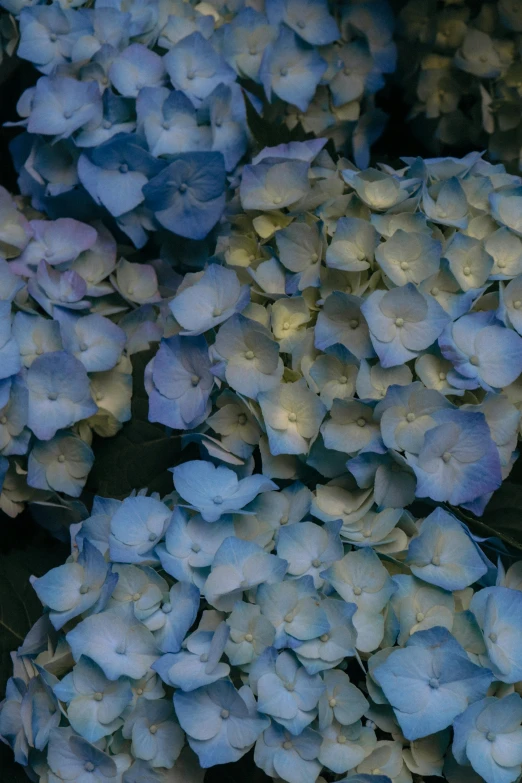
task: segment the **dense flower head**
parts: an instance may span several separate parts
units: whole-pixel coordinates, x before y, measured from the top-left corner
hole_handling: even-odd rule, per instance
[[[399,54],[399,77],[406,100],[411,107],[410,119],[431,149],[443,148],[488,147],[492,159],[501,161],[515,170],[519,167],[521,147],[520,137],[521,125],[518,108],[521,94],[520,75],[522,64],[518,40],[522,27],[519,2],[509,0],[487,3],[441,5],[427,0],[408,0],[398,13],[396,38]]]
[[[184,462],[173,470],[175,492],[162,499],[142,491],[118,502],[96,497],[91,517],[71,529],[71,554],[66,563],[31,581],[46,611],[12,657],[14,669],[0,712],[0,737],[12,747],[17,761],[39,780],[91,782],[93,773],[101,783],[169,780],[200,783],[203,769],[237,761],[253,750],[254,763],[270,777],[288,783],[316,783],[331,776],[347,775],[344,783],[413,783],[413,775],[439,775],[452,763],[464,775],[474,772],[488,783],[514,783],[521,770],[522,596],[519,563],[507,570],[490,562],[464,524],[440,507],[420,520],[400,510],[356,510],[355,491],[331,485],[344,493],[345,520],[321,521],[319,507],[330,508],[327,498],[311,502],[303,483],[274,482],[259,474],[245,476],[205,459]],[[372,519],[393,512],[379,537]],[[271,522],[270,535],[261,535],[263,519]],[[391,528],[400,535],[386,538]]]
[[[487,556],[508,553],[501,541],[473,536],[465,512],[480,517],[517,460],[522,404],[522,179],[472,153],[464,158],[404,159],[402,168],[369,165],[369,149],[385,122],[372,99],[396,64],[392,14],[383,0],[334,5],[325,0],[210,1],[110,0],[38,3],[0,0],[20,25],[19,55],[40,70],[39,79],[19,99],[22,132],[12,144],[22,199],[0,190],[0,506],[13,516],[24,501],[61,504],[60,494],[81,498],[95,455],[93,435],[114,435],[131,417],[132,355],[148,348],[142,425],[177,441],[169,495],[138,487],[118,499],[95,497],[89,517],[70,526],[71,552],[65,563],[30,581],[44,613],[12,657],[13,670],[0,711],[0,737],[38,783],[201,783],[205,769],[249,757],[274,782],[411,783],[434,775],[456,780],[514,783],[522,772],[522,569]],[[469,79],[482,79],[483,120],[494,138],[492,84],[516,58],[507,41],[457,7],[445,10],[447,25],[434,33],[419,22],[424,5],[416,0],[405,7],[401,22],[445,50],[457,49],[452,65]],[[257,151],[250,121],[257,113],[315,135]],[[518,34],[517,2],[497,4],[499,19]],[[116,245],[115,235],[143,249],[155,231],[159,257]],[[349,140],[355,164],[332,154]]]
[[[102,223],[91,225],[69,218],[47,220],[1,188],[0,233],[0,444],[1,465],[0,508],[12,517],[22,510],[26,501],[67,503],[65,496],[77,498],[81,494],[94,461],[93,436],[111,437],[130,419],[132,383],[130,355],[146,346],[131,321],[140,317],[139,307],[161,299],[154,267],[119,259],[117,241]],[[154,337],[155,322],[140,331]],[[159,313],[149,315],[155,321]]]
[[[509,226],[509,207],[497,204],[517,198],[519,178],[499,171],[476,154],[465,159],[417,159],[398,171],[387,166],[359,171],[342,159],[335,164],[321,139],[266,148],[244,167],[211,258],[179,278],[169,294],[167,331],[146,373],[150,420],[187,432],[187,443],[197,438],[203,460],[208,457],[245,481],[255,476],[256,454],[266,478],[301,481],[314,491],[314,512],[324,522],[343,519],[341,535],[346,542],[395,547],[403,538],[396,530],[401,511],[419,497],[460,506],[479,515],[514,465],[521,400],[514,390],[522,371],[522,323],[518,323],[520,269],[504,260],[518,251],[518,237]],[[183,500],[197,508],[208,523],[220,515],[206,507],[205,493],[222,496],[206,468],[190,490],[178,489]],[[274,524],[258,512],[259,498],[240,524],[250,526],[252,540],[265,546]],[[480,186],[487,194],[478,202],[474,195]],[[174,469],[181,475],[188,465]]]
[[[384,86],[384,76],[395,69],[394,21],[386,1],[364,0],[354,8],[320,0],[272,0],[262,3],[183,2],[179,0],[115,2],[98,0],[94,3],[53,1],[49,4],[4,1],[0,5],[11,13],[11,27],[19,31],[18,56],[32,63],[42,76],[18,101],[19,125],[28,130],[13,146],[22,192],[30,198],[34,207],[55,215],[110,216],[138,247],[144,245],[150,231],[164,229],[189,239],[203,239],[222,217],[227,191],[226,172],[232,173],[252,147],[253,137],[246,114],[263,115],[263,102],[291,132],[299,125],[301,132],[330,135],[339,148],[349,145],[359,165],[368,165],[370,147],[386,127],[386,114],[375,106],[374,95]]]

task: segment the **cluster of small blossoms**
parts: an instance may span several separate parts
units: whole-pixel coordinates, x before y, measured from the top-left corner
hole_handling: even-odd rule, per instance
[[[71,527],[72,554],[65,563],[31,582],[46,610],[13,656],[13,670],[0,711],[0,738],[9,744],[33,781],[44,783],[202,783],[205,768],[236,762],[253,748],[253,761],[270,778],[288,783],[412,783],[434,774],[452,782],[514,783],[522,772],[522,570],[520,561],[507,570],[489,561],[461,521],[440,507],[421,520],[400,509],[375,510],[370,499],[356,508],[355,495],[337,486],[338,498],[354,500],[351,517],[325,519],[322,493],[296,481],[280,487],[260,473],[241,477],[232,468],[196,459],[173,468],[175,491],[163,501],[142,492],[121,501],[96,497],[90,518]]]
[[[88,225],[69,218],[45,220],[0,188],[0,509],[13,517],[22,510],[26,501],[48,500],[59,493],[78,498],[95,459],[91,446],[94,433],[106,438],[114,435],[131,414],[132,377],[130,355],[149,346],[148,339],[159,340],[162,330],[159,323],[149,324],[142,315],[160,299],[156,269],[150,265],[130,262],[119,256],[116,241],[102,224]]]
[[[328,0],[283,0],[188,2],[181,0],[96,0],[95,4],[54,0],[50,4],[23,0],[2,0],[1,5],[18,18],[20,31],[18,57],[32,62],[43,75],[19,99],[18,112],[27,131],[12,144],[21,192],[32,199],[33,207],[55,217],[110,218],[141,248],[150,231],[165,230],[190,239],[203,240],[223,214],[230,177],[251,146],[251,137],[247,119],[247,103],[255,116],[270,104],[272,122],[286,123],[292,129],[300,123],[304,132],[331,135],[341,148],[349,144],[359,166],[368,166],[370,145],[381,135],[387,116],[374,106],[374,95],[384,84],[384,75],[395,69],[394,19],[385,0],[363,0],[329,5]]]
[[[433,121],[425,135],[432,136],[436,145],[449,145],[468,148],[471,142],[474,147],[488,147],[491,158],[519,168],[522,160],[522,115],[520,110],[522,94],[522,49],[520,39],[522,31],[522,2],[518,0],[500,0],[496,2],[462,3],[442,3],[435,0],[408,0],[400,14],[398,24],[398,37],[401,54],[401,82],[412,106],[411,116]]]
[[[321,139],[266,149],[243,169],[240,186],[228,209],[229,222],[219,237],[215,254],[202,271],[186,273],[168,304],[172,317],[157,352],[146,371],[150,420],[187,433],[186,440],[200,443],[202,457],[227,463],[242,476],[253,474],[256,464],[269,479],[300,480],[316,489],[323,522],[341,519],[349,525],[358,508],[403,509],[419,497],[460,506],[479,516],[516,461],[522,399],[522,190],[520,178],[484,161],[479,153],[457,159],[408,160],[399,172],[385,166],[358,172],[345,159],[334,164]],[[374,544],[397,533],[378,530],[371,534]]]

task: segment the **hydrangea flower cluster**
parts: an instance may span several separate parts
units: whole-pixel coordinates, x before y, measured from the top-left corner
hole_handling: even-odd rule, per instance
[[[229,207],[229,223],[218,238],[216,253],[203,271],[186,273],[168,304],[173,319],[146,371],[150,420],[187,432],[186,440],[199,442],[204,457],[230,464],[243,477],[251,475],[258,464],[269,479],[301,480],[316,489],[317,513],[324,522],[341,519],[346,527],[375,501],[379,510],[405,508],[418,497],[462,507],[479,515],[516,460],[520,423],[522,356],[522,266],[521,179],[483,161],[479,153],[461,159],[408,160],[399,172],[385,166],[360,172],[343,159],[336,165],[324,148],[324,139],[266,149],[243,169],[239,190]],[[370,543],[390,541],[398,532],[376,522],[377,529],[365,531]],[[350,543],[361,542],[362,529],[350,532]]]
[[[370,145],[380,136],[387,117],[374,106],[373,96],[384,85],[384,75],[395,69],[394,20],[385,0],[365,0],[330,8],[327,0],[268,0],[264,2],[185,2],[181,0],[97,0],[90,8],[79,2],[28,3],[23,0],[2,0],[1,6],[18,15],[20,30],[18,56],[33,63],[43,75],[19,99],[18,111],[27,130],[13,145],[21,192],[31,198],[34,207],[55,217],[67,215],[89,220],[110,216],[138,247],[144,246],[149,232],[160,229],[194,240],[204,239],[223,214],[228,180],[251,143],[245,99],[254,113],[262,111],[263,103],[275,106],[272,121],[285,122],[291,129],[300,123],[306,133],[330,134],[342,148],[350,139],[357,165],[368,166]]]
[[[130,355],[148,345],[148,338],[159,340],[161,327],[143,321],[140,305],[161,300],[155,267],[118,258],[116,241],[102,224],[91,226],[67,217],[49,221],[18,203],[2,187],[0,195],[0,509],[14,517],[28,500],[45,500],[58,493],[79,497],[95,458],[91,446],[93,432],[105,438],[114,435],[131,414],[132,381]]]
[[[494,2],[439,4],[433,0],[409,0],[401,10],[398,21],[398,39],[401,56],[401,79],[412,106],[411,116],[431,120],[433,127],[427,133],[436,144],[460,146],[488,147],[492,160],[500,160],[518,169],[522,158],[522,123],[520,115],[520,103],[522,95],[522,61],[520,43],[522,28],[522,6],[519,0],[498,0]]]
[[[286,482],[283,489],[260,473],[240,478],[232,468],[196,459],[173,468],[175,492],[163,501],[142,492],[123,501],[95,498],[91,517],[71,528],[72,552],[66,563],[31,582],[46,611],[12,657],[14,669],[0,712],[0,737],[12,746],[16,758],[39,783],[202,783],[205,768],[237,761],[253,748],[254,762],[271,778],[289,783],[315,783],[336,774],[346,783],[410,783],[419,776],[443,775],[451,783],[466,779],[496,783],[514,783],[522,771],[522,570],[517,562],[507,571],[489,561],[461,521],[440,507],[421,520],[402,510],[376,511],[358,495],[336,487],[345,504],[353,499],[350,520],[335,514],[325,521],[320,495],[299,482]]]

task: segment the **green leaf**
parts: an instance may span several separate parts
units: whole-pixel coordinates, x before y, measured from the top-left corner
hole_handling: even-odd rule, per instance
[[[69,551],[69,547],[54,542],[49,546],[34,545],[24,550],[13,550],[7,555],[0,555],[0,694],[4,694],[6,681],[12,673],[12,665],[9,652],[17,649],[22,643],[29,630],[42,614],[42,606],[29,580],[30,575],[41,576],[52,568],[63,563]]]
[[[316,137],[311,133],[306,133],[300,123],[291,130],[279,119],[284,112],[284,102],[277,100],[271,105],[263,98],[262,116],[258,114],[247,94],[243,92],[246,107],[247,121],[250,130],[260,149],[294,141],[303,141]]]
[[[459,509],[452,509],[455,514],[462,517],[474,534],[485,537],[495,536],[501,539],[507,547],[522,552],[522,486],[509,482],[504,482],[502,486],[494,493],[482,517],[478,518],[465,514]]]
[[[173,487],[171,474],[167,470],[177,464],[181,448],[180,434],[166,432],[166,427],[148,422],[148,396],[144,387],[144,374],[145,366],[156,353],[156,348],[140,352],[132,356],[133,377],[132,417],[113,438],[95,437],[93,447],[95,462],[87,483],[86,491],[99,495],[123,500],[132,490],[146,488],[151,492],[156,491],[163,495],[171,491]]]

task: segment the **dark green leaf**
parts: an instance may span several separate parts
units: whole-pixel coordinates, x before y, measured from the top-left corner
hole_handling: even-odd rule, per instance
[[[509,482],[504,482],[498,491],[494,493],[480,521],[487,525],[491,530],[509,546],[522,550],[522,486]]]
[[[464,513],[459,509],[452,509],[453,513],[463,519],[474,534],[484,537],[498,537],[508,548],[522,552],[522,486],[509,482],[505,482],[493,495],[485,510],[484,514],[479,518]]]
[[[70,549],[57,543],[51,546],[33,546],[24,550],[12,550],[8,556],[0,555],[0,694],[5,692],[5,684],[12,672],[10,653],[21,645],[31,627],[42,614],[42,606],[29,580],[30,575],[41,576],[52,568],[63,563]]]
[[[87,483],[87,490],[94,494],[121,499],[127,496],[134,489],[147,488],[150,492],[156,491],[163,495],[173,490],[172,477],[167,468],[177,465],[181,448],[180,435],[167,432],[164,426],[150,423],[147,419],[148,415],[148,397],[144,387],[144,368],[156,352],[156,348],[141,352],[132,356],[133,372],[133,384],[132,417],[113,438],[95,438],[93,445],[95,456],[95,462]]]
[[[294,141],[303,141],[309,138],[315,138],[314,134],[307,134],[300,123],[291,131],[280,119],[284,103],[276,100],[272,105],[264,100],[263,105],[262,116],[258,114],[248,96],[243,92],[246,108],[248,126],[260,149]]]

